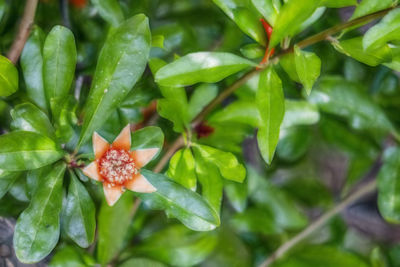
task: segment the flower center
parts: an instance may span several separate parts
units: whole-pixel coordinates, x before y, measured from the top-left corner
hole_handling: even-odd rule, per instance
[[[112,185],[118,184],[119,185],[123,185],[127,180],[131,180],[135,174],[139,173],[138,172],[132,159],[127,151],[123,149],[110,148],[98,161],[99,171],[102,176],[106,181]]]

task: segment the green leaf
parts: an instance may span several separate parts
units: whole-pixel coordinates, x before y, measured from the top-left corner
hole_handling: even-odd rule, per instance
[[[45,113],[31,103],[18,104],[11,112],[11,115],[13,119],[12,126],[15,129],[23,131],[35,132],[42,135],[46,136],[54,140],[55,138],[55,134],[54,129],[47,116]]]
[[[350,20],[369,14],[385,9],[389,7],[393,4],[393,0],[378,0],[380,1],[372,0],[362,0],[357,6],[352,16],[351,16]]]
[[[206,257],[212,253],[217,243],[217,237],[214,233],[194,232],[181,225],[175,225],[171,225],[151,235],[145,239],[143,241],[140,245],[132,248],[132,253],[158,260],[167,264],[170,266],[194,266],[202,262]],[[138,265],[130,265],[134,267]]]
[[[62,187],[64,174],[66,167],[65,163],[61,162],[54,166],[48,175],[41,178],[40,184],[28,207],[19,217],[15,228],[14,239],[14,247],[18,258],[21,262],[28,263],[38,262],[47,256],[51,252],[58,242],[60,231],[60,214],[62,206],[62,202],[63,192]]]
[[[265,235],[270,235],[282,233],[282,228],[275,222],[273,214],[269,211],[264,209],[256,208],[253,207],[248,209],[241,213],[237,213],[231,220],[231,223],[238,231],[248,233],[259,233]]]
[[[169,167],[166,175],[176,182],[191,190],[196,191],[197,180],[195,170],[195,162],[191,150],[187,148],[185,148],[176,152],[169,162]]]
[[[78,120],[76,114],[76,110],[78,106],[76,99],[70,95],[64,101],[61,105],[59,115],[55,120],[56,135],[61,143],[66,143],[70,142],[74,144],[72,149],[75,149],[75,145],[77,141],[78,136],[75,130],[77,123],[78,125]]]
[[[400,224],[400,179],[399,181],[400,173],[400,148],[392,148],[385,151],[383,161],[384,163],[378,175],[378,204],[379,210],[381,214],[388,222],[393,223]]]
[[[259,43],[264,46],[266,45],[266,37],[262,25],[259,21],[259,19],[261,16],[255,8],[251,5],[250,1],[234,0],[213,0],[214,3],[221,8],[230,19],[232,19],[243,32],[255,40]]]
[[[105,121],[115,109],[124,99],[142,74],[146,66],[151,44],[151,36],[147,16],[140,14],[129,19],[113,30],[107,39],[100,53],[90,92],[85,107],[85,115],[79,142],[78,147],[80,146],[90,138],[94,131],[101,127]]]
[[[242,212],[246,209],[247,205],[248,192],[247,179],[242,184],[238,183],[229,181],[225,181],[224,186],[225,194],[230,203],[234,209],[238,212]]]
[[[215,123],[227,121],[238,123],[242,123],[247,124],[251,126],[256,127],[261,124],[261,118],[260,113],[257,107],[253,101],[242,101],[238,100],[240,101],[235,101],[224,108],[214,113],[208,120],[211,123]]]
[[[339,8],[349,6],[354,6],[358,4],[357,1],[358,0],[321,0],[320,4],[321,6],[325,6],[331,8]]]
[[[389,46],[385,44],[381,47],[374,49],[365,51],[363,48],[363,36],[358,37],[338,42],[332,42],[332,44],[336,50],[361,62],[370,66],[376,66],[380,64],[385,62],[389,62],[392,58],[392,52]]]
[[[245,178],[246,174],[246,170],[243,165],[239,163],[235,155],[229,152],[225,152],[215,148],[208,146],[197,144],[193,144],[193,148],[196,152],[196,155],[201,156],[205,161],[210,162],[217,166],[222,176],[226,179],[242,183]]]
[[[254,43],[250,44],[248,44],[240,48],[240,51],[244,57],[251,59],[255,59],[263,57],[265,52],[265,48],[258,44]]]
[[[6,134],[0,136],[0,169],[12,171],[21,171],[39,168],[50,164],[61,158],[65,154],[60,150],[59,150],[54,142],[50,139],[34,132],[17,131]]]
[[[164,46],[164,35],[152,35],[152,47],[162,48],[163,50]]]
[[[365,34],[363,38],[363,46],[364,50],[371,51],[383,46],[385,44],[390,41],[396,40],[400,39],[400,9],[394,9],[387,14],[380,22],[369,29]]]
[[[300,81],[303,85],[306,91],[307,95],[309,95],[314,84],[320,74],[321,66],[321,61],[318,56],[311,52],[302,51],[298,46],[294,46],[294,55],[295,55],[294,59],[297,73]]]
[[[390,266],[384,252],[383,251],[380,247],[377,246],[371,251],[370,256],[371,267],[388,267]]]
[[[0,55],[0,97],[3,96],[8,96],[14,93],[18,90],[18,71],[11,61],[7,58],[3,56]]]
[[[170,179],[161,174],[158,174],[142,169],[141,172],[157,190],[157,191],[151,194],[140,194],[140,196],[147,205],[153,209],[160,209],[165,210],[168,216],[174,217],[181,221],[184,225],[193,230],[198,231],[209,231],[215,229],[220,223],[219,216],[200,195],[174,182]]]
[[[8,192],[13,185],[16,180],[20,177],[21,173],[17,172],[9,172],[1,170],[0,171],[0,199]]]
[[[309,98],[310,102],[318,105],[322,111],[340,116],[346,118],[355,129],[362,129],[376,131],[383,133],[393,130],[393,126],[379,106],[373,102],[369,96],[365,92],[366,89],[362,87],[357,83],[347,81],[340,77],[330,76],[326,76],[321,79],[317,86],[313,91]]]
[[[165,98],[157,101],[157,111],[161,117],[163,117],[173,122],[174,126],[173,129],[177,132],[183,132],[190,120],[188,110],[188,106],[186,92],[183,87],[179,88],[169,87],[161,87],[161,91]]]
[[[285,113],[283,121],[281,125],[281,129],[283,128],[287,128],[298,125],[311,125],[316,123],[319,121],[320,117],[319,111],[317,106],[306,101],[298,100],[290,100],[286,99],[285,102]]]
[[[163,67],[156,73],[155,78],[157,83],[162,86],[185,86],[195,84],[200,82],[213,83],[217,82],[231,75],[251,66],[256,66],[253,62],[230,53],[216,52],[198,52],[186,55]]]
[[[223,181],[220,172],[215,164],[207,158],[204,158],[202,154],[198,149],[194,148],[195,153],[196,165],[196,174],[202,190],[202,195],[214,209],[218,214],[220,213],[222,197],[223,193]]]
[[[101,17],[111,25],[114,27],[116,27],[123,22],[124,18],[124,16],[120,6],[117,0],[91,0],[92,4],[95,6],[99,13]]]
[[[286,258],[278,262],[273,265],[275,267],[291,267],[295,266],[298,267],[321,266],[327,267],[348,266],[366,267],[369,266],[366,262],[353,253],[341,250],[336,247],[323,246],[322,245],[318,246],[307,246],[299,250],[294,253],[289,254]]]
[[[264,70],[260,75],[259,85],[256,97],[256,102],[262,121],[259,127],[257,135],[258,145],[262,156],[265,161],[270,164],[274,155],[279,138],[280,126],[283,120],[285,111],[283,90],[281,81],[272,67],[271,67]]]
[[[64,231],[75,243],[84,248],[88,247],[94,240],[96,224],[95,217],[95,206],[90,196],[86,190],[85,186],[81,184],[81,183],[73,172],[69,170],[70,178],[70,183],[68,188],[68,192],[66,200],[63,206],[62,218]]]
[[[133,267],[131,266],[140,267],[168,267],[162,263],[150,259],[144,258],[131,258],[119,265],[121,267]]]
[[[218,87],[214,84],[201,84],[201,85],[195,88],[195,90],[191,96],[188,106],[189,120],[191,120],[195,118],[203,109],[205,107],[218,95]]]
[[[75,39],[73,34],[69,29],[62,26],[55,26],[50,32],[46,38],[43,49],[43,78],[46,97],[48,105],[51,109],[53,117],[58,117],[61,106],[69,92],[73,81],[77,58],[77,54],[75,44]]]
[[[62,246],[54,255],[51,260],[49,264],[49,267],[83,267],[88,266],[85,264],[78,250],[71,246]]]
[[[274,27],[269,44],[270,47],[275,47],[284,37],[288,36],[292,36],[297,33],[300,28],[302,23],[306,21],[314,12],[320,4],[320,0],[312,0],[301,2],[294,0],[290,0],[285,3],[281,9],[275,22]]]
[[[44,41],[44,34],[42,30],[35,25],[28,40],[24,47],[21,55],[20,62],[22,69],[26,86],[27,94],[31,101],[34,103],[44,111],[48,112],[47,102],[45,94],[43,78],[43,53],[42,49]]]
[[[252,0],[253,5],[257,8],[257,9],[269,23],[272,27],[274,25],[277,17],[279,13],[281,6],[281,1],[279,0]]]
[[[103,200],[98,217],[98,237],[97,258],[101,264],[106,264],[116,256],[123,247],[126,235],[132,221],[132,211],[134,204],[133,193],[125,192],[112,208]]]
[[[161,151],[162,148],[164,143],[164,135],[162,131],[159,127],[153,126],[149,126],[135,131],[131,133],[131,150],[145,149],[150,148],[157,148]]]
[[[295,57],[294,53],[289,53],[285,55],[284,55],[280,58],[279,62],[281,66],[293,81],[300,82],[300,79],[297,72],[296,67],[295,61]]]

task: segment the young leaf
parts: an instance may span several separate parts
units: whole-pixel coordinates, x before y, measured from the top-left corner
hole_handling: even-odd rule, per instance
[[[124,19],[124,16],[120,6],[117,0],[91,0],[92,4],[96,7],[101,17],[114,27],[116,27],[120,24],[121,24]]]
[[[389,62],[392,58],[392,52],[389,45],[385,44],[378,48],[370,50],[365,51],[363,48],[363,36],[358,37],[338,42],[333,42],[332,44],[336,50],[361,62],[370,66],[376,66],[385,62]]]
[[[357,6],[352,16],[351,16],[350,20],[369,14],[382,10],[389,7],[393,4],[393,0],[378,0],[380,1],[372,0],[362,0]]]
[[[302,2],[295,0],[290,0],[284,4],[279,13],[276,19],[274,27],[269,44],[270,47],[274,47],[286,36],[293,36],[300,28],[302,23],[306,21],[314,12],[320,4],[320,0],[311,0]]]
[[[195,118],[195,116],[199,114],[203,109],[206,106],[218,95],[218,87],[214,84],[203,84],[195,88],[195,90],[191,96],[188,106],[189,120],[191,120]]]
[[[185,86],[194,84],[199,82],[214,83],[219,81],[239,71],[251,66],[256,66],[253,62],[230,53],[216,52],[195,52],[182,57],[167,65],[158,70],[155,76],[155,79],[158,84],[162,86]]]
[[[101,51],[94,76],[91,89],[85,107],[85,115],[78,146],[79,147],[90,138],[95,130],[102,126],[111,113],[124,99],[142,74],[146,66],[151,44],[151,36],[147,16],[140,14],[129,19],[114,29],[108,37]]]
[[[122,249],[125,238],[132,219],[132,215],[131,213],[134,203],[133,194],[128,193],[124,193],[118,201],[113,207],[108,206],[104,200],[102,203],[98,217],[98,237],[97,257],[100,263],[105,264],[115,257],[116,254]]]
[[[221,223],[218,215],[213,208],[210,207],[200,195],[178,184],[161,174],[158,174],[142,169],[141,172],[152,185],[157,188],[157,191],[151,194],[140,194],[140,196],[147,205],[154,209],[161,209],[166,211],[167,215],[174,217],[181,221],[187,227],[195,231],[209,231],[214,229]]]
[[[393,223],[400,224],[400,183],[399,179],[400,173],[400,148],[392,148],[385,151],[383,159],[384,163],[378,175],[378,204],[379,210],[382,215],[388,222]]]
[[[8,96],[14,93],[18,90],[18,72],[16,68],[9,59],[5,57],[0,55],[0,97]]]
[[[48,105],[51,109],[53,117],[58,117],[61,106],[70,90],[74,75],[77,57],[74,34],[69,29],[62,26],[55,26],[50,32],[46,38],[43,49],[43,78],[46,98]]]
[[[33,132],[18,131],[5,134],[0,136],[0,169],[12,171],[19,171],[35,169],[51,164],[61,158],[65,154],[60,150],[58,149],[54,141],[42,135]]]
[[[294,49],[294,59],[297,73],[300,81],[303,84],[308,96],[310,93],[313,85],[319,76],[321,68],[321,61],[318,56],[311,52],[302,51],[299,47],[295,46]]]
[[[47,102],[45,94],[43,78],[43,56],[42,49],[44,41],[44,34],[42,30],[35,25],[28,40],[24,47],[21,55],[20,62],[22,69],[26,86],[27,94],[31,101],[34,103],[44,111],[48,112]]]
[[[281,6],[281,1],[279,0],[252,0],[253,5],[257,8],[257,9],[269,23],[272,26],[274,26],[275,22],[280,10]]]
[[[185,187],[194,191],[196,190],[197,180],[195,170],[195,162],[191,150],[187,148],[185,148],[176,152],[169,162],[169,168],[166,174],[170,178]]]
[[[18,258],[21,262],[28,263],[38,262],[47,256],[51,252],[58,242],[60,231],[60,214],[62,206],[62,201],[63,193],[62,188],[64,173],[67,166],[63,162],[55,165],[47,176],[41,178],[39,186],[28,207],[19,217],[15,228],[14,239],[14,247]]]
[[[230,104],[222,110],[216,112],[207,120],[211,123],[225,122],[227,121],[231,122],[247,124],[251,126],[256,127],[261,124],[261,119],[259,111],[257,107],[253,101],[235,101]]]
[[[68,194],[65,202],[63,205],[62,220],[63,224],[63,228],[68,236],[81,247],[86,248],[94,241],[95,230],[96,226],[95,215],[95,207],[93,202],[85,187],[81,183],[73,172],[69,170],[70,178],[70,183],[68,189]]]
[[[0,171],[0,199],[7,193],[17,179],[20,177],[21,173],[17,172],[9,172],[1,170]]]
[[[400,40],[400,9],[394,9],[387,14],[380,22],[369,29],[365,34],[363,38],[363,46],[364,50],[370,51],[378,48],[390,41],[396,40]]]
[[[31,103],[18,104],[11,112],[11,115],[13,119],[12,126],[15,129],[23,131],[35,132],[39,134],[43,135],[55,140],[55,134],[54,129],[47,116],[45,113]]]
[[[258,44],[254,43],[250,44],[248,44],[240,48],[240,52],[243,53],[241,54],[247,58],[252,59],[262,58],[264,56],[265,52],[265,48],[262,46]]]
[[[204,160],[212,163],[217,166],[222,176],[226,179],[242,183],[245,178],[246,174],[246,170],[243,165],[239,163],[235,155],[229,152],[225,152],[215,148],[208,146],[197,144],[193,144],[193,148],[196,152],[197,157],[201,156]]]
[[[196,173],[198,180],[201,185],[202,195],[214,209],[218,214],[220,213],[221,205],[223,190],[223,181],[219,170],[215,164],[207,158],[203,158],[200,152],[199,154],[197,149],[194,149],[195,153],[196,163]]]
[[[283,120],[285,111],[283,90],[281,81],[272,67],[271,67],[264,70],[260,75],[259,85],[256,98],[256,101],[262,121],[257,134],[258,146],[264,160],[269,164],[271,163],[279,138],[280,126]]]
[[[320,4],[321,6],[325,6],[331,8],[339,8],[349,6],[354,6],[358,4],[357,1],[358,0],[321,0]]]

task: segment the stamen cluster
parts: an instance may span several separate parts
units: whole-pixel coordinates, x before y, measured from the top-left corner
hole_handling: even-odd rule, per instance
[[[108,182],[111,186],[118,185],[123,185],[127,181],[133,179],[134,175],[138,173],[133,160],[128,152],[123,149],[119,149],[111,148],[98,160],[99,172],[106,182]]]

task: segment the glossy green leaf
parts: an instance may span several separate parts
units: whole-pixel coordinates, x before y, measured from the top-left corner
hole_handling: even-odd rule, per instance
[[[35,193],[28,208],[19,216],[15,229],[14,238],[14,247],[18,258],[21,262],[28,263],[38,262],[47,256],[51,252],[58,242],[60,231],[60,214],[62,206],[62,202],[63,192],[62,187],[64,174],[66,167],[65,163],[57,163],[47,175],[41,178],[38,189]]]
[[[229,18],[233,20],[240,29],[246,34],[255,40],[260,44],[265,46],[266,42],[266,37],[262,26],[258,19],[262,16],[258,12],[256,8],[251,5],[250,1],[234,0],[213,0],[214,3],[222,9]]]
[[[195,90],[191,96],[188,104],[189,120],[193,119],[218,95],[218,88],[216,85],[212,84],[203,84],[195,88]]]
[[[300,82],[300,79],[297,72],[296,67],[295,61],[295,57],[294,53],[289,53],[285,55],[284,55],[280,58],[279,62],[281,66],[293,81]]]
[[[210,123],[227,121],[247,124],[256,127],[261,124],[261,120],[260,113],[254,101],[235,101],[221,110],[214,113],[208,120]]]
[[[225,195],[234,209],[238,212],[242,212],[246,209],[248,202],[248,192],[247,179],[242,183],[238,183],[229,181],[225,181],[224,186]]]
[[[54,142],[50,139],[34,132],[17,131],[6,134],[0,136],[0,168],[4,170],[15,171],[29,170],[39,168],[52,163],[61,158],[65,154],[60,150],[59,150]]]
[[[188,110],[188,106],[186,92],[183,87],[176,88],[172,87],[160,87],[161,91],[165,98],[157,101],[157,111],[161,117],[163,117],[173,122],[174,126],[174,131],[179,132],[183,132],[190,120]]]
[[[55,253],[51,260],[49,264],[49,267],[84,267],[86,266],[79,252],[74,247],[70,246],[63,246]]]
[[[77,59],[77,55],[74,35],[69,29],[62,26],[55,26],[50,32],[46,38],[43,49],[43,79],[47,104],[51,109],[53,117],[57,117],[59,114],[61,105],[64,101],[70,90],[74,76],[75,68]]]
[[[298,267],[321,266],[327,267],[348,266],[366,267],[369,266],[365,261],[355,254],[353,253],[341,250],[336,247],[324,246],[308,246],[299,250],[294,253],[289,254],[282,260],[273,265],[275,267],[291,267],[295,266]]]
[[[274,155],[279,138],[280,126],[283,120],[285,111],[284,103],[284,98],[281,80],[272,67],[271,67],[264,70],[260,75],[259,85],[256,98],[256,103],[262,120],[257,133],[258,146],[262,156],[265,161],[270,164]]]
[[[153,126],[148,126],[133,132],[132,131],[131,138],[131,150],[143,149],[150,148],[157,148],[161,151],[162,148],[164,143],[164,135],[162,131],[159,127]]]
[[[364,50],[371,51],[383,46],[385,44],[390,41],[396,40],[400,39],[400,9],[394,9],[387,14],[380,22],[369,29],[365,34],[363,38],[363,46]]]
[[[124,18],[124,16],[121,8],[118,1],[116,0],[91,0],[92,4],[95,6],[99,13],[101,17],[111,25],[114,27],[116,27],[123,22]]]
[[[197,52],[186,55],[163,67],[155,74],[155,79],[158,84],[162,86],[185,86],[195,84],[200,82],[213,83],[217,82],[231,75],[251,66],[256,66],[253,62],[230,53],[216,52]]]
[[[400,183],[399,179],[400,175],[400,148],[392,148],[385,151],[383,162],[384,160],[384,163],[378,175],[378,204],[379,210],[382,216],[389,222],[399,224],[400,222]]]
[[[219,170],[216,165],[214,165],[212,161],[209,161],[209,158],[204,158],[200,151],[199,153],[198,149],[194,148],[195,153],[196,167],[195,165],[196,170],[196,174],[202,190],[202,195],[215,210],[218,214],[220,213],[222,197],[223,193],[223,181]]]
[[[132,222],[132,211],[134,204],[133,193],[125,192],[112,208],[103,200],[98,217],[98,234],[97,257],[98,261],[103,264],[107,263],[115,257],[123,247],[127,232]]]
[[[281,125],[281,129],[286,128],[293,126],[300,125],[309,125],[317,123],[319,121],[320,117],[319,111],[317,106],[306,101],[299,100],[295,100],[285,99],[285,113],[284,118]]]
[[[373,102],[369,96],[365,93],[364,88],[357,83],[347,81],[340,77],[328,76],[322,79],[309,97],[310,102],[318,105],[321,110],[333,114],[346,118],[355,129],[377,130],[382,133],[393,130],[393,126],[379,106]]]
[[[281,1],[279,0],[252,0],[253,5],[257,8],[257,9],[269,23],[269,24],[273,26],[279,13],[281,6]]]
[[[34,103],[44,111],[48,111],[47,101],[45,94],[43,78],[43,51],[42,51],[44,40],[44,33],[39,27],[35,26],[32,31],[30,36],[25,45],[21,55],[20,62],[22,69],[26,87],[27,94],[31,101]]]
[[[89,246],[94,240],[96,224],[95,217],[95,206],[84,185],[83,186],[74,173],[70,170],[70,183],[68,188],[68,192],[66,200],[63,206],[62,218],[64,231],[71,239],[81,247],[85,248]]]
[[[254,43],[252,44],[248,44],[240,48],[240,52],[243,53],[241,54],[247,58],[252,59],[262,58],[264,56],[265,52],[265,48],[258,44]]]
[[[124,99],[142,74],[145,68],[147,61],[151,44],[151,36],[147,17],[142,14],[139,14],[129,19],[116,28],[112,32],[108,37],[100,53],[90,92],[85,107],[85,115],[78,147],[89,139],[95,130],[102,126],[109,115]]]
[[[12,126],[14,129],[24,131],[35,132],[42,135],[46,136],[52,139],[55,139],[55,134],[54,129],[47,116],[45,113],[31,103],[18,104],[11,112],[11,115],[13,119]]]
[[[153,209],[161,209],[166,211],[167,215],[176,218],[189,228],[196,231],[209,231],[215,229],[220,223],[219,216],[200,195],[178,184],[161,174],[157,174],[146,170],[141,170],[141,172],[157,190],[157,191],[151,194],[141,194],[140,196],[147,205]]]
[[[242,164],[240,164],[234,154],[227,152],[208,146],[196,144],[193,144],[193,149],[195,149],[197,155],[201,156],[205,161],[210,162],[217,166],[222,176],[226,179],[238,182],[242,182],[245,178],[246,174],[246,170]]]
[[[311,0],[300,3],[299,1],[294,0],[290,0],[285,3],[281,9],[275,22],[274,28],[269,44],[270,47],[275,47],[284,37],[289,36],[293,36],[300,28],[302,23],[308,19],[314,12],[320,4],[320,0]]]
[[[3,56],[0,55],[0,96],[8,96],[14,93],[18,90],[18,71],[11,61],[7,58]]]
[[[6,194],[13,185],[16,180],[20,177],[21,173],[17,172],[10,172],[2,170],[0,170],[0,199]]]
[[[321,61],[318,56],[311,52],[302,51],[299,47],[295,46],[294,49],[294,59],[297,73],[300,81],[303,85],[306,91],[307,95],[309,95],[314,84],[320,74],[321,66]]]
[[[166,175],[171,178],[178,183],[194,191],[196,190],[197,180],[195,170],[195,163],[194,158],[190,149],[185,148],[176,152],[169,162],[169,167]]]
[[[213,252],[217,242],[217,235],[203,232],[193,232],[182,225],[178,225],[171,225],[159,231],[144,239],[142,243],[132,249],[132,253],[158,260],[167,264],[170,266],[193,266],[200,263],[209,255]]]
[[[339,8],[349,6],[354,6],[358,4],[357,1],[358,0],[321,0],[320,4],[321,6],[325,6],[331,8]]]
[[[391,61],[392,56],[392,52],[389,46],[385,43],[383,46],[376,49],[364,51],[363,46],[363,37],[357,37],[350,39],[332,43],[336,50],[361,62],[370,66],[376,66],[382,63]]]
[[[61,143],[66,143],[68,146],[68,142],[72,141],[73,145],[73,150],[77,141],[77,134],[75,130],[76,126],[74,126],[78,123],[78,119],[76,114],[76,110],[78,106],[76,99],[72,96],[68,96],[61,105],[60,110],[59,116],[56,118],[54,118],[55,122],[56,134],[57,137]]]
[[[393,0],[378,0],[380,1],[372,0],[362,0],[357,6],[353,14],[350,19],[352,20],[353,19],[369,14],[382,10],[389,7],[393,4]]]

